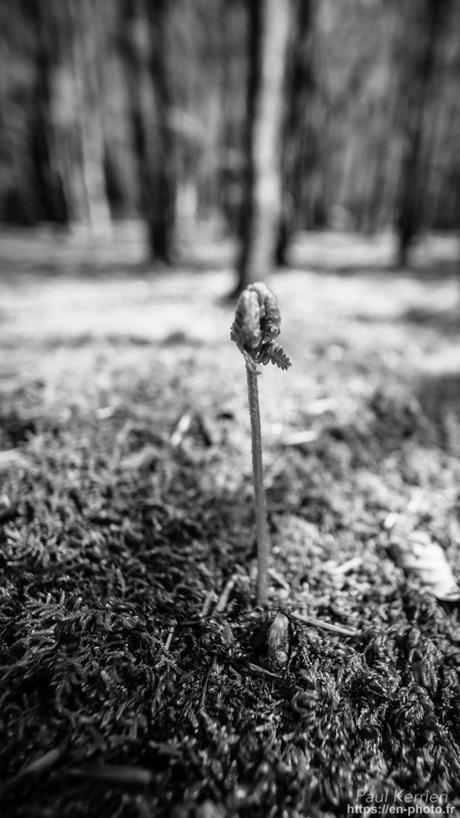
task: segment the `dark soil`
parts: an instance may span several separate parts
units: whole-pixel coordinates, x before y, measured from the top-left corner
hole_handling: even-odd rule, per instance
[[[283,310],[283,345],[295,364],[288,373],[265,368],[261,382],[268,512],[273,546],[269,611],[257,610],[254,601],[255,553],[249,434],[243,360],[228,339],[233,309],[219,299],[231,285],[230,273],[112,273],[91,279],[71,272],[36,278],[32,269],[15,278],[16,258],[3,259],[0,388],[0,798],[5,818],[167,817],[180,818],[346,816],[348,806],[363,803],[362,793],[400,805],[401,791],[423,805],[430,793],[456,809],[460,777],[460,632],[458,606],[441,603],[392,561],[390,546],[395,527],[401,537],[422,531],[442,546],[456,576],[460,578],[460,373],[456,281],[452,278],[391,278],[368,270],[347,278],[330,271],[290,272],[272,279]],[[289,617],[288,664],[277,668],[267,655],[267,626],[280,609]],[[423,307],[451,315],[447,334],[433,322],[413,319]],[[291,445],[290,435],[306,430],[312,433],[308,441]],[[220,613],[214,609],[228,582],[229,598]],[[47,243],[37,264],[46,269]]]

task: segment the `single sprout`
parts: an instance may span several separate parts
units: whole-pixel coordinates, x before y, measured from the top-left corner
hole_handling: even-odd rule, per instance
[[[256,365],[272,363],[286,371],[291,365],[291,361],[276,340],[280,332],[281,317],[277,299],[270,289],[262,282],[257,282],[248,286],[242,293],[237,303],[235,319],[231,329],[231,338],[237,345],[245,359],[251,429],[256,521],[257,559],[258,563],[257,580],[257,602],[261,605],[267,604],[267,578],[269,551],[269,538],[265,495],[263,481],[262,445],[257,378],[259,372]]]

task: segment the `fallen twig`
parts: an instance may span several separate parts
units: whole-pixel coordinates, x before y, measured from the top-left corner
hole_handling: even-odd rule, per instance
[[[186,412],[181,416],[174,429],[171,435],[170,442],[172,447],[177,448],[182,442],[185,436],[189,430],[192,422],[192,415],[190,412]]]
[[[200,699],[200,710],[203,710],[205,702],[208,685],[211,674],[215,667],[216,663],[215,656],[206,674]]]
[[[308,429],[289,434],[282,438],[282,444],[286,446],[296,446],[307,445],[316,442],[320,436],[320,431],[312,429]]]
[[[263,675],[271,678],[283,681],[283,676],[268,670],[253,663],[249,662],[248,667],[251,671],[259,675]]]
[[[274,569],[269,567],[268,571],[268,575],[281,587],[285,590],[290,591],[290,587],[288,583],[281,574]]]
[[[289,613],[290,617],[295,619],[305,624],[345,636],[356,636],[359,632],[355,629],[349,628],[331,623],[315,618],[296,613]]]
[[[0,788],[0,794],[11,788],[27,776],[44,772],[57,762],[62,755],[62,750],[59,748],[53,748],[21,769],[18,773],[4,783]]]
[[[164,644],[164,650],[165,652],[169,651],[170,646],[172,641],[176,625],[174,624],[169,628],[166,640]]]
[[[214,591],[209,591],[204,601],[199,617],[201,619],[205,618],[208,614],[211,606],[212,601],[217,598]]]
[[[335,567],[331,569],[331,572],[335,574],[345,574],[354,569],[360,567],[363,561],[361,556],[355,556],[342,564]]]
[[[230,595],[237,580],[239,574],[233,574],[230,578],[225,585],[223,590],[221,594],[213,611],[213,616],[224,611],[227,605]]]
[[[152,773],[145,768],[115,765],[101,765],[81,768],[74,768],[68,771],[68,774],[74,777],[91,779],[107,783],[113,785],[148,785],[152,779]]]

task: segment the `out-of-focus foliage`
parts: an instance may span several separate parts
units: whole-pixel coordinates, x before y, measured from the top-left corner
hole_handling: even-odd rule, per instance
[[[3,0],[0,11],[0,219],[25,225],[43,221],[89,221],[104,212],[107,202],[113,216],[136,214],[141,202],[137,156],[130,118],[130,95],[123,44],[124,26],[121,0],[31,3],[26,0]],[[296,228],[328,224],[372,231],[394,224],[404,155],[409,135],[403,118],[417,86],[417,48],[430,34],[430,0],[310,0],[310,30],[300,46],[308,50],[309,86],[303,98],[304,114],[294,120],[298,134],[286,134],[286,151],[302,151],[302,196],[294,196]],[[195,218],[224,215],[229,226],[236,227],[241,196],[247,66],[246,42],[247,4],[244,0],[178,0],[167,3],[167,39],[165,43],[170,89],[168,123],[174,143],[176,210],[179,217]],[[430,76],[423,96],[416,175],[421,208],[419,227],[457,228],[460,209],[460,160],[457,147],[460,128],[460,98],[457,91],[460,71],[460,4],[445,0],[445,10],[436,39]],[[286,122],[294,97],[285,89]],[[293,10],[293,49],[296,36],[296,18]]]

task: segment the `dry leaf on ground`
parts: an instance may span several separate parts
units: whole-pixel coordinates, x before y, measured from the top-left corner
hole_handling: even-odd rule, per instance
[[[445,556],[444,552],[440,545],[430,540],[429,536],[422,532],[416,532],[403,539],[399,538],[391,543],[390,550],[396,562],[406,571],[417,575],[423,584],[441,601],[455,601],[460,600],[460,589]]]

